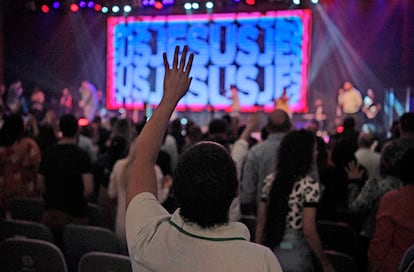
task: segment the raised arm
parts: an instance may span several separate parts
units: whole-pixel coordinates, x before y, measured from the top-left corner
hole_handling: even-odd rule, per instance
[[[171,69],[165,53],[163,55],[165,69],[164,86],[164,92],[160,103],[143,129],[138,139],[132,156],[131,156],[127,182],[128,180],[127,191],[127,206],[137,194],[144,192],[150,192],[157,198],[157,182],[154,167],[163,139],[171,115],[180,99],[185,95],[189,88],[192,79],[189,76],[194,56],[194,54],[190,54],[189,58],[187,63],[187,57],[188,47],[185,46],[180,60],[179,57],[179,48],[178,45],[175,49],[172,68]]]

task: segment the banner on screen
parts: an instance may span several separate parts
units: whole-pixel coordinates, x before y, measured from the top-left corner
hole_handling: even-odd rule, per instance
[[[108,109],[126,108],[131,109],[143,109],[146,104],[157,106],[162,96],[164,71],[162,53],[167,51],[167,56],[171,60],[176,45],[182,46],[188,45],[190,51],[196,53],[191,73],[193,79],[189,92],[183,97],[178,106],[178,110],[200,111],[212,107],[216,110],[229,110],[232,103],[230,85],[235,85],[239,92],[240,110],[245,113],[260,107],[267,111],[273,109],[274,101],[282,94],[283,88],[287,88],[290,107],[293,112],[307,112],[307,93],[310,56],[311,28],[311,12],[307,10],[292,10],[290,11],[272,11],[265,13],[240,13],[127,17],[108,17],[107,64],[107,97],[106,102]]]

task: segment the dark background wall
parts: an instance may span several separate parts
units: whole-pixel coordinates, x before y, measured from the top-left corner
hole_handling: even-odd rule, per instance
[[[323,98],[329,113],[335,110],[337,89],[347,80],[351,80],[364,94],[368,88],[376,89],[381,100],[385,89],[393,88],[403,97],[407,87],[414,86],[414,15],[414,0],[322,0],[318,6],[306,5],[313,10],[313,24],[309,95],[310,109],[315,98]],[[3,63],[0,67],[6,85],[17,79],[22,79],[28,93],[37,85],[48,93],[50,98],[58,95],[62,88],[66,86],[76,91],[82,80],[88,79],[100,89],[105,89],[106,23],[106,16],[92,11],[85,11],[73,14],[69,12],[51,12],[47,14],[27,11],[24,0],[10,1],[3,1],[3,25],[2,30],[4,43],[0,43],[3,47]],[[253,7],[235,6],[222,6],[220,11],[267,10],[276,6],[266,2]],[[169,8],[157,13],[179,13],[178,8]],[[139,11],[144,15],[153,14],[155,10],[150,9]]]

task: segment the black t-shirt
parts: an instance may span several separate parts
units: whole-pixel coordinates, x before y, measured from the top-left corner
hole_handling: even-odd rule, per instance
[[[45,178],[45,184],[46,190],[44,196],[46,210],[53,209],[57,209],[65,212],[74,217],[86,217],[86,212],[87,200],[83,197],[84,188],[82,174],[91,173],[91,163],[87,153],[77,146],[72,144],[58,144],[50,148],[43,156],[39,171]]]

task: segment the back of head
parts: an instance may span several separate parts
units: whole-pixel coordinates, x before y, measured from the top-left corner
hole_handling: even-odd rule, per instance
[[[414,113],[412,112],[405,112],[400,118],[400,124],[401,132],[404,133],[413,133],[414,131]]]
[[[12,115],[6,117],[3,125],[0,132],[0,146],[9,146],[14,144],[14,143],[22,138],[24,133],[24,122],[22,116],[19,114],[10,114]]]
[[[311,131],[303,130],[289,132],[283,139],[279,149],[276,176],[269,193],[268,202],[268,207],[266,215],[266,222],[264,230],[264,244],[272,248],[281,241],[286,225],[286,218],[289,208],[289,196],[292,191],[295,182],[306,176],[309,172],[312,166],[315,144],[315,136]]]
[[[209,124],[209,131],[208,131],[210,135],[217,134],[222,134],[226,133],[228,125],[228,123],[223,119],[213,119]]]
[[[197,224],[203,228],[207,228],[228,223],[228,213],[230,205],[237,193],[238,189],[238,182],[236,170],[234,163],[227,150],[217,143],[209,142],[204,141],[196,144],[191,147],[181,156],[174,173],[173,191],[179,204],[181,216],[186,220]]]
[[[291,129],[292,125],[289,116],[285,111],[278,109],[275,110],[269,114],[268,118],[267,127],[266,127],[268,132],[270,133],[287,132]]]
[[[414,184],[414,171],[412,170],[414,159],[414,148],[409,148],[404,154],[400,162],[400,178],[403,183],[407,185],[408,184]]]
[[[66,114],[61,117],[59,121],[59,128],[62,133],[63,137],[75,137],[78,131],[78,121],[74,115],[70,114]]]
[[[356,123],[354,118],[351,116],[346,117],[343,121],[344,132],[347,131],[351,131],[355,129],[355,127]]]
[[[370,148],[373,144],[375,140],[371,133],[361,132],[358,138],[358,146],[361,147],[366,148]]]

